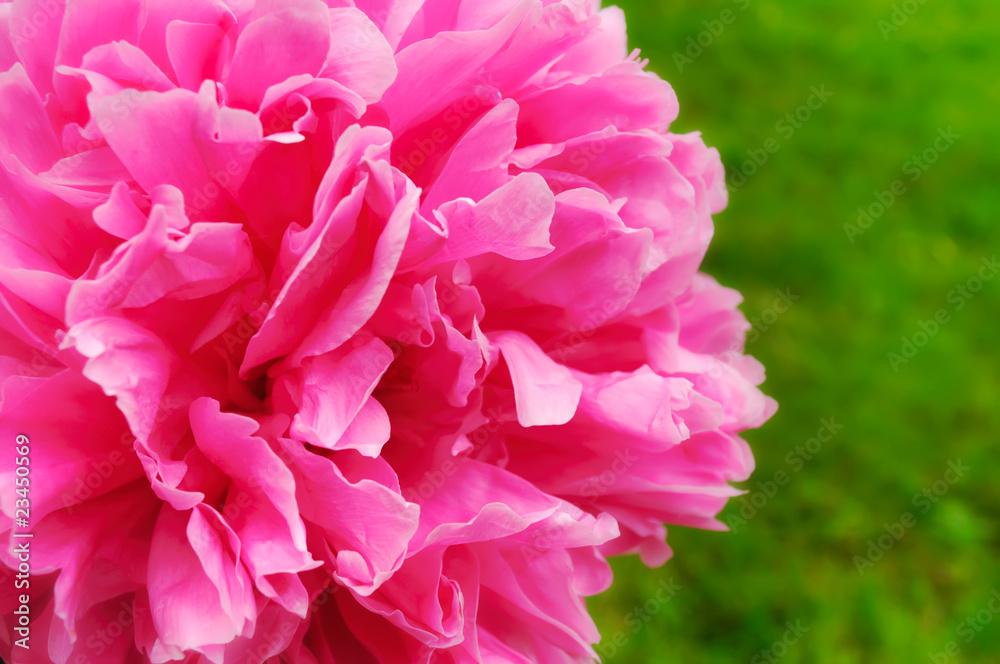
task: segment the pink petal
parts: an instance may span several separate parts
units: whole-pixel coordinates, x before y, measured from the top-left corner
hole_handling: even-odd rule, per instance
[[[464,196],[478,202],[510,180],[507,167],[516,139],[517,104],[510,100],[505,100],[485,114],[458,142],[452,151],[445,166],[426,195],[421,208],[427,215],[448,201]]]
[[[326,4],[316,0],[266,14],[251,23],[241,32],[236,44],[231,67],[226,83],[230,105],[249,110],[257,110],[268,88],[298,74],[318,75],[323,68],[331,42],[331,28]]]
[[[295,500],[295,481],[292,474],[265,440],[254,435],[258,429],[257,422],[244,416],[220,412],[218,401],[202,397],[193,403],[190,410],[191,426],[196,442],[207,458],[232,479],[234,489],[227,497],[227,505],[232,505],[236,515],[231,520],[233,529],[242,544],[242,558],[260,591],[277,601],[288,610],[303,616],[308,602],[301,582],[293,575],[318,566],[306,549],[304,526]],[[238,501],[240,495],[248,496],[253,509],[241,507]]]
[[[536,174],[525,173],[518,176],[476,204],[464,199],[445,204],[436,214],[448,230],[448,243],[430,262],[449,261],[492,253],[514,260],[527,260],[548,254],[553,248],[549,241],[549,229],[555,206],[554,196],[542,178]]]
[[[369,403],[378,405],[371,395],[393,359],[393,352],[377,337],[342,356],[320,356],[307,361],[302,370],[301,404],[292,424],[291,433],[302,440],[317,446],[335,450],[348,448],[341,439],[355,420]],[[368,431],[378,437],[365,440],[356,449],[369,456],[378,457],[382,445],[389,439],[388,419],[384,419],[384,425]]]
[[[196,92],[204,80],[219,80],[226,58],[227,35],[225,30],[217,24],[195,23],[179,20],[175,20],[166,25],[166,48],[177,83],[181,87]]]
[[[114,401],[101,393],[101,389],[75,372],[64,371],[51,378],[38,378],[20,386],[23,393],[16,406],[0,411],[0,430],[13,441],[19,434],[26,433],[31,440],[45,443],[32,446],[31,461],[34,481],[31,488],[31,519],[38,524],[49,513],[110,492],[142,476],[142,471],[132,452],[132,440],[125,420],[115,407]],[[5,486],[14,487],[14,459],[12,455],[9,460],[0,460],[0,472]],[[8,496],[0,496],[0,509],[13,518],[15,494],[11,491]],[[82,439],[79,424],[82,420],[92,423]],[[51,409],[52,403],[60,403],[59,409]]]
[[[93,47],[115,41],[121,40],[136,44],[138,40],[144,3],[139,0],[123,0],[111,6],[102,3],[98,0],[67,0],[65,12],[62,22],[57,59],[57,63],[72,66],[79,66],[85,56]]]
[[[157,521],[150,549],[148,590],[152,621],[156,629],[157,639],[169,653],[190,649],[205,650],[208,646],[226,644],[252,626],[257,614],[248,574],[240,562],[240,542],[236,535],[214,511],[200,506],[187,513],[175,511],[168,506],[164,506]]]
[[[492,340],[498,345],[510,371],[516,398],[518,422],[524,427],[566,424],[576,412],[583,386],[574,378],[569,370],[551,359],[528,336],[518,332],[505,332],[494,336]]]
[[[28,79],[23,66],[19,63],[0,75],[0,122],[6,128],[0,135],[0,163],[7,164],[13,156],[34,173],[40,173],[46,170],[62,157],[61,145],[53,130],[40,97]]]
[[[218,109],[211,84],[206,83],[198,94],[185,90],[175,90],[160,94],[130,90],[90,101],[91,113],[112,148],[138,183],[148,192],[165,183],[177,187],[184,196],[186,211],[192,219],[216,218],[223,216],[231,204],[228,192],[237,190],[253,161],[263,137],[259,122],[251,113],[234,109]],[[151,160],[146,155],[166,149],[170,158]],[[130,110],[123,115],[122,108]]]
[[[351,8],[329,10],[331,50],[319,77],[332,79],[356,92],[368,103],[377,102],[396,78],[396,67],[391,46],[364,12]]]
[[[20,0],[10,6],[10,31],[12,44],[29,77],[36,87],[40,94],[51,92],[53,75],[60,39],[61,28],[66,10],[65,0]]]
[[[284,448],[294,461],[292,468],[296,475],[297,498],[303,518],[319,527],[334,552],[335,578],[359,594],[368,595],[389,578],[401,565],[410,539],[417,527],[419,508],[406,502],[398,492],[370,478],[348,479],[336,463],[307,451],[301,443],[282,440]]]

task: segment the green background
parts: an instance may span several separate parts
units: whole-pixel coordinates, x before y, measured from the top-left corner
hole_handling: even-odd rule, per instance
[[[769,369],[764,389],[780,402],[779,413],[762,429],[745,435],[757,455],[757,472],[744,487],[768,501],[733,533],[669,529],[675,557],[660,569],[648,570],[634,557],[613,560],[617,580],[611,591],[588,602],[608,643],[617,632],[621,646],[604,645],[605,662],[702,663],[1000,662],[1000,616],[989,612],[991,593],[1000,589],[999,474],[994,443],[1000,430],[999,279],[990,280],[970,300],[953,290],[975,277],[983,259],[1000,253],[1000,2],[984,0],[909,0],[890,33],[895,2],[887,0],[628,0],[617,3],[626,10],[630,42],[678,92],[682,111],[674,131],[700,130],[733,173],[772,137],[780,146],[742,187],[731,187],[730,208],[716,218],[716,235],[704,269],[744,293],[747,317],[759,317],[770,309],[780,288],[801,298],[747,346]],[[852,243],[844,227],[898,179],[907,190]],[[834,95],[787,139],[775,125],[807,101],[812,87],[825,85]],[[950,319],[907,363],[892,367],[889,358],[942,308]],[[797,472],[786,459],[831,417],[844,428]],[[856,558],[908,512],[916,521],[891,548],[860,574]],[[674,54],[682,52],[728,8],[734,19],[690,62],[675,63]],[[913,496],[943,480],[951,460],[970,469],[932,503]],[[929,148],[936,161],[915,181],[906,163]],[[950,129],[961,137],[945,152],[932,150],[939,131]],[[768,497],[759,486],[781,470],[790,481]],[[670,579],[682,587],[668,602],[657,601],[658,582]],[[796,620],[807,632],[776,646]],[[723,512],[724,519],[740,515],[738,499]],[[942,654],[951,641],[961,652],[953,658]]]

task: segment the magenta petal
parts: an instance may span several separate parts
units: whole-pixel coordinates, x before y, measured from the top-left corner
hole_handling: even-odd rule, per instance
[[[168,54],[167,33],[169,24],[175,21],[183,21],[188,23],[217,26],[225,32],[234,26],[237,20],[229,7],[220,0],[146,0],[146,18],[140,38],[139,45],[151,58],[163,72],[173,76],[173,80],[180,83],[171,66],[171,58]]]
[[[22,241],[0,229],[0,285],[9,291],[10,295],[20,299],[55,320],[62,317],[72,282],[61,269]]]
[[[393,50],[397,47],[401,38],[414,16],[424,3],[424,0],[357,0],[353,3],[360,9],[373,21],[373,25],[383,34]]]
[[[194,219],[206,218],[222,212],[229,202],[226,191],[237,188],[252,162],[263,135],[259,122],[251,113],[234,109],[217,109],[210,87],[204,87],[198,94],[185,90],[175,90],[161,94],[125,92],[91,101],[91,112],[109,144],[138,183],[149,192],[159,185],[168,184],[175,186],[183,193],[187,212]],[[145,155],[165,148],[170,155],[170,159],[148,160]],[[123,117],[119,109],[123,107],[133,109]]]
[[[399,72],[394,83],[385,94],[380,106],[384,106],[392,119],[391,129],[398,135],[422,119],[426,119],[462,96],[460,86],[473,76],[512,36],[529,10],[528,3],[519,3],[518,7],[497,24],[481,31],[463,32],[443,32],[404,48],[397,54],[396,61]],[[430,9],[445,14],[448,10]]]
[[[7,128],[0,136],[0,163],[5,163],[14,157],[36,174],[45,171],[62,156],[61,145],[51,126],[41,99],[27,77],[23,66],[19,63],[0,75],[0,122]]]
[[[85,320],[70,328],[61,346],[73,348],[87,360],[81,373],[102,388],[105,394],[116,397],[118,408],[128,421],[131,430],[140,440],[146,440],[152,432],[163,397],[166,390],[175,356],[162,340],[150,331],[129,320],[113,317],[96,317]]]
[[[302,357],[315,355],[335,349],[354,335],[375,312],[391,280],[391,276],[400,260],[418,201],[418,192],[412,191],[405,195],[393,211],[372,251],[371,267],[353,279],[347,286],[341,296],[324,314],[298,350],[290,356],[293,362]]]
[[[497,344],[510,370],[516,398],[518,421],[524,427],[565,424],[574,416],[582,392],[582,386],[568,369],[558,364],[550,358],[526,335],[516,332],[505,332],[494,337],[493,341]]]
[[[194,23],[178,20],[168,23],[166,30],[166,47],[178,85],[192,91],[197,91],[205,79],[218,79],[224,62],[226,41],[226,30],[215,24]]]
[[[369,406],[381,409],[371,395],[393,358],[393,353],[381,340],[374,339],[339,358],[322,356],[307,361],[302,370],[301,402],[298,413],[294,416],[291,433],[305,442],[332,450],[354,448],[369,456],[377,457],[382,446],[389,438],[389,419],[378,419],[379,424],[373,425],[372,418],[378,414],[361,414]],[[344,434],[360,416],[366,433],[375,436],[366,440],[359,435],[354,436],[354,445],[345,445]]]
[[[107,493],[140,477],[143,471],[131,451],[131,437],[124,417],[116,410],[114,401],[101,393],[101,388],[72,371],[64,371],[48,379],[36,378],[20,386],[21,396],[14,407],[7,398],[7,405],[0,413],[0,430],[13,440],[21,433],[30,432],[30,439],[52,442],[33,448],[31,459],[36,486],[31,489],[31,514],[34,523],[40,522],[49,513]],[[13,487],[15,474],[14,459],[0,461],[0,475],[5,486]],[[9,492],[9,496],[0,497],[0,510],[13,518],[15,493]],[[84,445],[80,444],[79,425],[80,421],[93,421]],[[16,378],[8,378],[3,387],[4,391],[14,386]],[[61,403],[59,410],[50,412],[50,404]],[[39,418],[36,413],[49,412],[45,418]]]
[[[95,610],[102,612],[103,604],[115,599],[116,614],[130,604],[126,597],[144,584],[149,550],[149,542],[160,506],[148,489],[139,482],[133,482],[118,490],[104,494],[100,498],[56,512],[38,523],[34,531],[39,540],[43,538],[49,544],[43,549],[36,548],[31,559],[33,568],[39,571],[59,571],[53,590],[55,618],[50,636],[53,641],[61,626],[67,643],[74,644],[77,651],[83,651],[94,626],[87,625]],[[118,648],[119,654],[124,655],[124,649]]]
[[[649,128],[662,133],[677,116],[678,104],[675,94],[669,84],[650,73],[642,71],[638,63],[628,61],[617,65],[581,83],[575,81],[544,92],[521,103],[518,140],[520,145],[529,145],[533,143],[555,143],[613,126],[621,130]]]
[[[11,15],[12,3],[5,3],[0,6],[0,71],[9,71],[12,66],[18,61],[18,57],[14,47],[11,31]]]
[[[257,110],[268,87],[299,74],[319,75],[325,63],[331,40],[330,22],[326,5],[318,0],[314,0],[268,14],[247,25],[237,40],[227,84],[231,104],[249,110]]]
[[[128,240],[141,232],[146,225],[146,217],[138,207],[129,188],[123,182],[119,182],[114,187],[108,201],[98,206],[93,213],[95,223],[106,232],[122,239]]]
[[[13,48],[26,69],[29,78],[41,94],[51,92],[53,75],[60,38],[61,27],[66,10],[64,0],[22,0],[11,4],[9,24]],[[36,17],[44,17],[39,26],[34,23]]]
[[[297,478],[297,497],[303,518],[321,528],[334,553],[335,578],[359,594],[369,595],[401,566],[409,541],[417,527],[418,507],[406,502],[398,492],[369,478],[350,481],[334,462],[309,452],[299,442],[283,441],[284,448],[295,461],[293,468]]]
[[[144,9],[143,3],[138,0],[123,0],[111,6],[105,5],[98,0],[67,0],[65,14],[63,18],[57,57],[57,63],[72,66],[78,66],[86,53],[96,46],[120,40],[136,44],[138,40],[142,14]]]
[[[149,566],[149,597],[151,616],[162,648],[168,652],[179,652],[185,650],[205,650],[208,646],[226,644],[251,626],[257,615],[248,575],[240,561],[240,543],[236,535],[212,509],[199,507],[187,513],[178,512],[165,505],[159,516],[151,544]]]
[[[295,499],[295,479],[265,439],[255,436],[259,425],[253,420],[240,415],[221,413],[217,402],[203,397],[191,405],[191,426],[196,442],[207,458],[232,480],[234,490],[227,497],[227,503],[237,506],[232,526],[242,545],[241,557],[260,590],[280,603],[289,611],[303,615],[308,602],[300,581],[293,575],[318,566],[306,549],[304,526]],[[251,510],[240,505],[240,495],[249,498]]]
[[[94,279],[78,280],[71,290],[67,305],[67,319],[76,322],[115,308],[131,308],[147,306],[167,296],[177,299],[196,299],[221,291],[237,282],[250,269],[252,254],[250,244],[244,232],[236,224],[200,223],[192,225],[183,234],[170,225],[188,224],[180,212],[167,206],[155,205],[144,230],[119,248],[113,258],[100,268]]]
[[[765,368],[743,352],[747,331],[739,294],[698,272],[727,196],[723,163],[698,133],[670,134],[678,103],[671,87],[629,52],[622,10],[589,0],[18,0],[0,3],[0,436],[30,436],[32,563],[32,649],[13,646],[17,601],[12,588],[0,592],[0,657],[11,662],[139,664],[406,664],[559,663],[593,661],[598,635],[584,601],[612,582],[605,556],[636,553],[650,566],[669,559],[666,523],[720,530],[719,512],[753,470],[754,458],[740,434],[773,416],[777,404],[760,391]],[[20,495],[0,494],[3,536],[13,541]],[[13,484],[25,470],[12,453],[0,460],[0,486]],[[14,570],[21,562],[6,550],[0,564]]]
[[[447,163],[428,192],[422,204],[422,211],[429,213],[448,201],[463,197],[479,201],[508,182],[508,165],[516,140],[517,104],[511,100],[506,100],[485,114],[458,142],[449,157]]]
[[[477,203],[461,199],[448,203],[436,212],[448,231],[448,244],[431,260],[437,262],[450,261],[493,253],[515,260],[525,260],[539,257],[551,252],[553,248],[549,241],[549,227],[555,207],[554,196],[541,177],[535,174],[521,174]]]
[[[397,71],[391,46],[364,12],[350,8],[330,9],[331,50],[320,77],[332,79],[356,92],[368,103],[377,102],[395,79]]]
[[[98,73],[125,87],[134,87],[141,90],[167,91],[176,87],[148,56],[145,52],[127,42],[115,42],[110,44],[95,47],[84,55],[79,69]],[[61,66],[60,71],[67,68]]]
[[[386,131],[372,127],[360,128],[355,126],[348,130],[338,143],[334,157],[318,193],[314,213],[319,220],[307,229],[289,228],[285,235],[272,279],[277,295],[275,302],[256,335],[251,339],[242,368],[244,372],[269,359],[291,353],[288,363],[294,369],[304,358],[331,351],[352,337],[375,311],[402,253],[416,204],[416,192],[394,192],[392,169],[378,157],[384,155],[389,139]],[[360,225],[356,221],[363,209],[368,223]]]

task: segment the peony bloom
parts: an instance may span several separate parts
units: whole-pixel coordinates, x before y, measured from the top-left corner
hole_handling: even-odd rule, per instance
[[[1,591],[0,656],[12,663],[367,664],[592,661],[599,636],[582,600],[609,587],[607,556],[637,552],[652,566],[669,558],[664,523],[723,529],[715,517],[754,462],[738,433],[767,421],[776,404],[758,391],[764,370],[741,351],[748,324],[736,308],[740,296],[697,271],[727,196],[720,159],[698,136],[669,133],[679,107],[670,87],[627,51],[623,13],[592,0],[17,0],[0,4],[0,361],[0,505],[7,572]],[[15,548],[30,531],[30,650],[20,647]],[[16,522],[14,439],[30,438],[30,524]]]

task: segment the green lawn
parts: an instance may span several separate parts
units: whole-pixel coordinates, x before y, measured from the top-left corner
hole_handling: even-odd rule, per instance
[[[661,0],[623,0],[633,46],[641,48],[651,67],[674,85],[681,102],[680,131],[698,129],[720,151],[731,175],[731,207],[716,219],[716,237],[704,268],[725,284],[742,290],[747,317],[761,317],[760,334],[747,348],[768,367],[766,389],[782,406],[763,430],[747,433],[759,466],[750,483],[745,523],[737,522],[743,502],[733,501],[724,513],[737,532],[713,533],[671,528],[675,557],[661,569],[647,571],[636,558],[616,560],[616,586],[590,602],[603,634],[625,645],[604,647],[607,662],[650,663],[993,663],[1000,662],[1000,615],[990,612],[991,593],[1000,589],[1000,488],[989,459],[1000,460],[994,444],[1000,431],[1000,278],[977,281],[982,261],[1000,253],[1000,8],[996,0]],[[801,298],[784,314],[769,312],[779,288]],[[824,418],[844,427],[823,445],[814,439]],[[657,601],[658,581],[671,579],[682,588],[666,602]],[[807,112],[800,108],[822,85],[833,95]],[[703,49],[678,58],[708,28]],[[796,111],[808,121],[777,124]],[[874,215],[858,226],[858,207]]]

